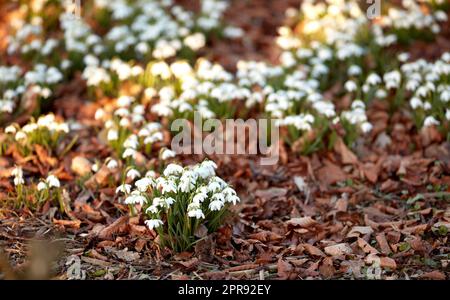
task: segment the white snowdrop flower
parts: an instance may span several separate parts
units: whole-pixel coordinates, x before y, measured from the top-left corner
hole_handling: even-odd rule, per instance
[[[404,53],[400,53],[397,57],[399,61],[404,63],[404,62],[408,61],[408,60],[410,57],[409,53],[405,52]]]
[[[120,107],[129,107],[135,100],[135,98],[130,96],[122,95],[117,100],[117,105]],[[120,115],[119,113],[118,115]],[[126,115],[128,115],[127,113]]]
[[[230,187],[226,187],[222,192],[226,197],[234,195],[236,195],[236,191]]]
[[[153,178],[156,178],[156,174],[155,171],[151,170],[150,170],[146,172],[145,177],[151,178],[155,179]]]
[[[126,177],[132,180],[134,180],[136,178],[140,177],[141,175],[139,171],[135,169],[131,169],[127,171]]]
[[[131,190],[131,185],[127,184],[124,184],[120,185],[120,186],[116,188],[116,194],[121,193],[129,194]]]
[[[137,149],[139,145],[139,143],[138,139],[136,135],[132,134],[124,141],[123,145],[126,149],[127,148]]]
[[[381,83],[381,78],[376,73],[372,73],[367,77],[366,82],[370,85],[376,85]]]
[[[166,203],[164,199],[165,198],[160,197],[157,197],[153,198],[152,202],[152,206],[157,207],[164,207]]]
[[[161,183],[160,188],[161,186],[161,193],[164,194],[175,192],[177,191],[177,186],[175,182],[171,180],[167,180],[167,181]]]
[[[141,179],[140,179],[135,182],[135,185],[140,192],[146,192],[150,186],[151,187],[152,187],[154,182],[153,181],[151,178],[145,177]]]
[[[133,191],[125,200],[124,203],[127,204],[136,204],[143,205],[147,200],[146,198],[137,191]]]
[[[205,37],[202,33],[195,33],[186,37],[185,37],[184,41],[183,41],[185,45],[192,49],[193,51],[197,51],[205,46],[206,42]]]
[[[145,223],[150,230],[152,230],[159,227],[163,225],[163,224],[162,220],[158,219],[149,219],[151,220],[146,220]]]
[[[65,59],[61,61],[61,69],[65,70],[69,69],[72,65],[72,62],[69,60]]]
[[[139,130],[138,135],[140,137],[146,137],[150,135],[151,134],[149,130],[147,128],[143,128]]]
[[[161,151],[161,155],[160,156],[162,160],[169,160],[167,159],[174,158],[176,155],[177,154],[173,151],[169,149],[165,148]]]
[[[217,165],[212,161],[204,161],[204,162],[195,168],[194,171],[195,172],[202,178],[205,179],[209,178],[215,175],[215,170],[217,167]]]
[[[11,175],[14,176],[14,184],[15,186],[22,185],[25,183],[23,177],[23,172],[21,167],[17,166],[14,166],[16,167],[12,170]]]
[[[182,175],[180,179],[179,185],[178,187],[181,192],[183,192],[187,193],[191,191],[195,188],[195,186],[197,179],[198,174],[192,171],[185,171]]]
[[[131,158],[135,158],[137,152],[136,150],[131,148],[127,148],[127,150],[126,148],[122,155],[122,158],[126,158],[130,157]]]
[[[424,126],[427,127],[435,125],[439,125],[441,123],[432,116],[429,116],[425,118],[424,122]]]
[[[137,114],[142,115],[145,113],[145,107],[143,105],[139,104],[140,105],[136,105],[133,109],[133,114]]]
[[[434,13],[434,17],[435,17],[437,21],[444,22],[448,20],[448,18],[446,12],[442,11],[443,10],[439,10]]]
[[[216,193],[212,195],[211,200],[214,201],[218,201],[223,202],[225,201],[225,197],[223,193]]]
[[[219,211],[223,208],[224,204],[225,203],[219,200],[214,200],[212,201],[211,201],[209,205],[209,209],[212,211]]]
[[[450,52],[446,52],[442,54],[441,59],[445,62],[450,63]]]
[[[141,54],[147,54],[150,50],[150,48],[148,44],[144,42],[141,42],[136,45],[135,50]]]
[[[201,219],[205,218],[205,216],[202,210],[200,209],[196,209],[192,210],[189,210],[188,212],[188,216],[192,218]]]
[[[158,76],[165,80],[169,79],[171,76],[171,71],[169,66],[163,61],[155,63],[151,66],[151,74],[156,77],[157,76]]]
[[[209,193],[210,192],[215,193],[221,190],[222,188],[220,184],[221,183],[215,182],[217,181],[213,181],[209,183],[207,187]]]
[[[361,130],[364,132],[362,133],[367,133],[371,131],[373,127],[371,123],[367,122],[365,122],[361,124]]]
[[[205,193],[198,193],[195,195],[194,196],[192,201],[195,203],[201,203],[207,198],[207,194]]]
[[[10,134],[15,134],[17,130],[15,126],[11,125],[7,126],[5,129],[5,133]]]
[[[447,120],[449,120],[450,122],[450,109],[447,109],[446,112],[445,116]]]
[[[51,124],[50,124],[47,126],[39,126],[39,125],[35,123],[30,123],[32,124],[27,124],[24,126],[23,126],[22,130],[27,133],[31,133],[35,131],[40,127],[45,127],[49,128]]]
[[[163,136],[162,132],[156,132],[154,133],[148,137],[144,139],[144,144],[152,144],[156,142],[161,141],[163,140]]]
[[[179,61],[172,63],[170,66],[171,71],[174,75],[177,78],[182,79],[187,76],[192,74],[193,71],[190,65],[185,61]]]
[[[389,89],[398,88],[400,84],[401,79],[401,75],[399,71],[395,70],[396,71],[389,72],[384,75],[383,78],[386,84],[387,89]]]
[[[154,213],[154,214],[158,213],[159,210],[157,206],[152,205],[150,206],[146,209],[146,213]]]
[[[419,99],[421,98],[416,97],[412,97],[414,98],[411,98],[409,104],[410,102],[410,106],[414,109],[418,109],[417,108],[423,107],[423,102]]]
[[[118,166],[118,162],[114,159],[109,159],[106,164],[107,168],[111,170],[115,170]]]
[[[164,198],[165,204],[168,207],[173,206],[171,205],[177,201],[175,199],[171,197],[166,197],[168,198]]]
[[[431,110],[432,108],[432,106],[430,102],[424,102],[423,108],[426,110]]]
[[[239,201],[240,203],[240,198],[236,195],[227,195],[225,199],[227,203],[233,203],[233,205],[236,205]]]
[[[224,36],[231,39],[234,39],[242,37],[244,35],[244,31],[241,28],[228,26],[228,27],[225,28],[223,32]]]
[[[110,141],[114,141],[118,140],[119,136],[119,135],[118,131],[114,129],[109,129],[111,130],[108,130],[107,136],[107,140]]]
[[[37,186],[37,190],[39,191],[46,190],[48,188],[46,182],[42,181],[40,181]]]
[[[375,93],[375,96],[380,99],[384,99],[386,98],[388,94],[386,90],[379,88],[381,89],[377,89]]]
[[[104,125],[104,126],[106,129],[110,129],[114,127],[115,124],[113,120],[109,119],[108,121],[107,119]]]
[[[353,92],[357,90],[357,86],[355,82],[351,80],[350,80],[345,83],[345,89],[349,92]]]
[[[18,141],[25,141],[27,138],[27,134],[23,131],[18,131],[15,135],[15,140]]]
[[[154,88],[150,87],[144,90],[144,94],[146,98],[150,99],[154,97],[158,94],[156,90]]]
[[[94,163],[91,167],[91,169],[94,173],[98,172],[98,171],[100,167],[98,163]]]
[[[335,109],[333,103],[329,102],[322,101],[318,101],[318,102],[313,103],[313,107],[320,113],[328,117],[334,117],[336,114]]]
[[[105,111],[102,109],[100,108],[96,110],[94,118],[96,119],[94,120],[102,120],[105,116]]]
[[[48,88],[44,88],[42,89],[40,94],[42,98],[46,99],[49,98],[52,94],[51,90]]]
[[[46,179],[47,182],[49,187],[54,187],[58,188],[60,187],[60,183],[59,179],[55,176],[53,175],[49,175]]]
[[[414,91],[420,86],[420,82],[416,80],[408,80],[406,84],[406,89],[410,91]]]
[[[171,175],[177,175],[182,174],[184,169],[183,168],[182,166],[172,163],[165,168],[165,169],[163,173],[165,177],[166,176],[167,177]]]
[[[95,67],[99,66],[100,62],[98,58],[94,56],[89,54],[90,55],[85,56],[83,60],[85,64],[85,65],[90,66],[95,66]]]
[[[362,72],[362,70],[360,66],[356,65],[352,65],[352,67],[351,65],[347,71],[348,75],[351,76],[357,76],[361,74]]]
[[[449,102],[450,100],[450,90],[446,89],[447,90],[442,91],[440,95],[440,99],[444,102]]]
[[[129,119],[126,117],[122,117],[119,122],[120,127],[127,128],[129,128],[131,124]]]
[[[296,63],[296,61],[294,55],[290,52],[286,51],[281,54],[280,60],[283,66],[288,68],[293,67]]]
[[[416,94],[419,96],[423,98],[427,96],[429,93],[429,88],[428,90],[427,86],[421,86],[417,89]]]
[[[144,69],[140,66],[138,65],[131,67],[131,75],[135,77],[136,77],[144,73]]]

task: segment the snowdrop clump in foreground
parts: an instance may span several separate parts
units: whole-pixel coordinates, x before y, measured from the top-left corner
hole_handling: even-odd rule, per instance
[[[118,187],[116,192],[124,195],[124,202],[142,209],[147,217],[146,224],[149,228],[157,231],[162,245],[167,246],[176,251],[188,250],[195,243],[197,231],[201,226],[206,226],[209,232],[215,231],[222,223],[231,205],[236,205],[240,200],[234,189],[215,174],[216,164],[211,161],[205,161],[195,166],[183,167],[177,164],[169,164],[160,176],[156,177],[153,172],[135,182],[134,187],[124,184]]]

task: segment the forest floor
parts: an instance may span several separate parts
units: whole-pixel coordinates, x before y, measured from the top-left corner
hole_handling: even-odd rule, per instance
[[[385,104],[375,102],[368,110],[369,121],[374,125],[371,134],[358,140],[356,150],[351,152],[342,142],[337,142],[334,148],[307,156],[300,156],[289,148],[281,148],[280,162],[274,166],[260,166],[256,156],[212,156],[218,167],[217,173],[235,188],[241,199],[227,225],[197,244],[194,251],[175,254],[157,247],[152,234],[138,217],[130,218],[126,207],[114,201],[114,189],[103,189],[97,197],[87,188],[80,187],[74,180],[67,186],[72,202],[72,219],[56,219],[54,208],[46,207],[40,212],[0,208],[0,246],[6,255],[0,259],[4,277],[26,277],[39,272],[61,279],[73,278],[108,279],[277,279],[366,279],[375,276],[385,279],[450,279],[450,245],[449,240],[450,218],[450,145],[430,128],[417,133],[407,112],[398,111],[391,117]],[[245,40],[234,42],[214,41],[200,54],[219,62],[231,70],[239,59],[251,59],[275,62],[279,53],[274,42],[278,27],[283,24],[286,7],[298,8],[301,1],[246,1],[234,0],[226,15],[227,21],[245,29]],[[72,117],[87,125],[99,104],[84,102],[80,96],[86,91],[75,82],[60,91],[60,95],[50,110],[68,118]],[[71,160],[79,154],[89,158],[108,157],[108,149],[97,138],[94,132],[88,128],[80,133],[75,147],[58,161],[60,179],[73,180],[70,170]],[[450,26],[446,26],[434,45],[420,44],[413,48],[421,57],[434,58],[450,47]],[[39,173],[48,167],[34,156],[27,171]],[[181,160],[185,164],[201,161],[203,156],[185,156]],[[45,245],[60,251],[49,251],[41,245],[30,242],[36,239],[51,241]],[[13,160],[1,157],[0,167],[13,167]],[[380,275],[371,266],[376,260],[380,265]],[[1,186],[10,184],[0,176]]]

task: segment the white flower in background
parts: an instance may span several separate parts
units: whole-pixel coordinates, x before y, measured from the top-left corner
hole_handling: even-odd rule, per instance
[[[424,104],[423,103],[420,99],[421,98],[415,97],[414,97],[410,99],[410,104],[411,106],[414,110],[418,108],[423,107]]]
[[[49,187],[51,188],[52,187],[58,188],[60,187],[60,183],[59,179],[55,176],[54,175],[50,175],[46,178],[46,182],[47,182]]]
[[[131,191],[131,185],[127,184],[123,184],[118,187],[117,187],[115,192],[117,193],[115,194],[122,193],[129,194]]]
[[[368,122],[365,122],[361,124],[361,129],[363,133],[367,133],[371,131],[373,127],[373,125],[372,124]]]
[[[389,89],[398,88],[400,84],[401,80],[401,75],[399,71],[395,70],[396,71],[389,72],[385,74],[384,75],[383,79],[386,84],[386,88]]]
[[[136,150],[131,148],[127,148],[127,150],[126,148],[122,155],[122,158],[133,158],[133,160],[136,156],[137,152]]]
[[[107,168],[111,170],[115,170],[118,166],[118,162],[114,159],[110,158],[108,160],[107,158],[106,164]]]
[[[110,129],[109,131],[108,129],[107,137],[108,141],[114,141],[118,140],[119,136],[119,135],[118,131],[114,129]]]
[[[347,91],[348,92],[353,92],[357,90],[357,85],[354,81],[350,80],[345,83],[345,88]]]
[[[132,180],[133,180],[141,176],[140,172],[138,170],[134,169],[131,169],[127,171],[126,176],[128,178]]]
[[[429,116],[425,118],[424,122],[424,126],[427,127],[435,125],[439,125],[441,123],[432,116]]]
[[[14,176],[14,184],[15,186],[22,185],[25,183],[23,177],[23,172],[21,167],[17,166],[15,166],[15,167],[12,171],[11,175]]]
[[[381,83],[381,78],[375,73],[371,73],[367,78],[366,80],[367,84],[372,85],[377,85]]]
[[[5,129],[5,133],[10,134],[15,134],[17,130],[15,126],[11,125],[7,126]]]
[[[167,160],[171,158],[174,158],[176,155],[177,154],[173,151],[169,149],[165,148],[161,150],[161,152],[160,156],[161,160]]]

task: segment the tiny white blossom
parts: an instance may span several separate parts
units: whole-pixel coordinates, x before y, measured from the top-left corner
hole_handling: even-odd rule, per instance
[[[149,220],[146,220],[145,223],[146,224],[148,228],[152,230],[152,229],[157,228],[163,225],[163,224],[162,220],[158,219],[153,219]]]

